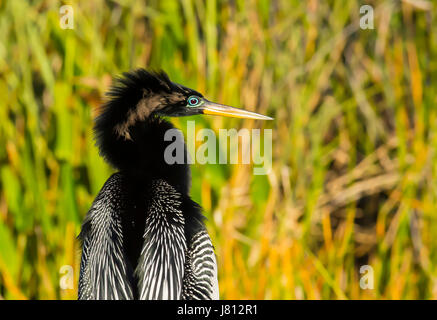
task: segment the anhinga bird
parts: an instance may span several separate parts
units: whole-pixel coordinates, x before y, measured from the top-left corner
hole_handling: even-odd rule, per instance
[[[209,114],[266,120],[271,118],[251,112],[211,102],[194,90],[172,82],[164,72],[148,72],[142,68],[128,73],[117,79],[107,94],[109,98],[96,119],[94,129],[100,153],[118,171],[108,179],[94,201],[85,219],[79,237],[83,244],[79,283],[79,299],[219,299],[216,261],[212,243],[205,227],[200,207],[189,197],[190,173],[188,164],[167,164],[164,158],[164,150],[172,142],[163,140],[165,132],[174,127],[161,116],[184,116],[202,114]],[[185,156],[187,152],[184,144]]]

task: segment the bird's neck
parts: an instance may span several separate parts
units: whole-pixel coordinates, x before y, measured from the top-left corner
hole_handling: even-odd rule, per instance
[[[154,117],[143,122],[135,125],[130,129],[130,139],[124,140],[125,145],[120,154],[126,160],[120,168],[120,170],[131,179],[138,182],[156,179],[163,179],[183,193],[188,195],[190,186],[190,170],[186,160],[187,158],[187,152],[183,138],[167,141],[163,138],[168,130],[176,130],[171,123],[158,117]],[[170,144],[177,150],[184,150],[183,160],[183,164],[169,163],[165,156],[166,150]]]
[[[129,129],[129,136],[119,136],[115,130],[105,130],[106,134],[99,137],[99,145],[106,159],[121,172],[135,183],[144,184],[154,179],[164,179],[182,193],[188,194],[190,186],[190,169],[187,163],[187,150],[182,136],[178,139],[173,139],[167,142],[164,138],[168,130],[175,130],[174,126],[169,122],[158,117],[151,117],[140,122],[133,124]],[[171,144],[176,150],[184,152],[184,160],[182,164],[168,162],[164,156],[167,148]],[[174,136],[174,132],[169,136]]]

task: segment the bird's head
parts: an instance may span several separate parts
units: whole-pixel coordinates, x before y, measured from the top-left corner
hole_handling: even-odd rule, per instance
[[[169,78],[164,72],[149,72],[143,69],[139,69],[128,73],[124,73],[122,77],[116,80],[108,94],[110,99],[104,106],[104,111],[109,112],[113,112],[118,114],[114,119],[118,123],[114,123],[114,129],[121,138],[130,139],[130,127],[154,116],[164,116],[175,117],[196,115],[201,114],[218,115],[230,117],[271,120],[272,118],[252,112],[224,105],[207,100],[202,94],[194,90],[173,82]],[[103,117],[106,117],[105,112],[103,112]],[[97,126],[99,121],[98,117]]]
[[[144,149],[144,142],[148,139],[149,144],[152,143],[151,130],[159,120],[160,116],[177,117],[203,114],[252,119],[271,120],[272,118],[252,112],[224,105],[207,100],[202,94],[194,90],[173,82],[169,78],[164,72],[149,72],[143,69],[138,69],[127,73],[115,80],[107,95],[109,99],[102,107],[99,115],[96,119],[94,127],[99,148],[106,159],[118,168],[128,165],[127,157],[134,155],[134,152],[138,153],[140,149]],[[166,127],[161,122],[160,129]]]
[[[172,117],[196,115],[200,114],[217,115],[229,117],[254,119],[267,120],[272,120],[272,118],[253,112],[213,102],[208,100],[201,94],[191,89],[178,85],[182,91],[171,93],[165,99],[161,109],[157,110],[157,114],[164,116],[168,116]],[[157,96],[166,97],[166,94],[159,94]]]

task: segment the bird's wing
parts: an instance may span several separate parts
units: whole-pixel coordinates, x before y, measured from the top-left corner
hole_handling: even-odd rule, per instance
[[[123,249],[123,235],[122,231],[121,218],[124,208],[124,203],[123,178],[121,174],[114,174],[107,181],[100,191],[86,217],[79,238],[82,239],[83,245],[79,283],[79,299],[133,299],[132,284],[131,276],[132,272],[131,268],[128,264],[126,255]]]
[[[138,279],[139,298],[148,300],[163,299],[180,299],[182,295],[182,285],[184,273],[185,254],[187,246],[184,231],[184,217],[182,211],[182,195],[174,188],[163,180],[155,180],[152,184],[150,191],[148,202],[148,210],[146,218],[143,246],[135,273]]]
[[[204,229],[196,233],[196,234],[192,237],[186,257],[184,285],[183,299],[206,300],[219,300],[219,292],[217,274],[217,267],[216,258],[214,253],[214,249],[209,236],[205,229]]]

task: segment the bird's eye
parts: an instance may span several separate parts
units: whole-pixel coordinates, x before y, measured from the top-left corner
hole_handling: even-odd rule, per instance
[[[188,106],[193,107],[198,106],[200,102],[200,98],[196,96],[190,96],[187,101],[188,102]]]

